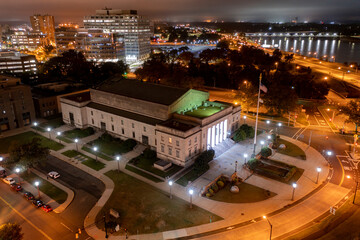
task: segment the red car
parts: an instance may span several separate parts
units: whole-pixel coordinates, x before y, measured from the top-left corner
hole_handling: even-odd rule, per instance
[[[46,212],[49,212],[53,210],[49,205],[44,204],[44,206],[43,204],[41,208]]]
[[[22,187],[20,185],[16,184],[12,184],[10,185],[12,189],[18,192],[22,190]]]

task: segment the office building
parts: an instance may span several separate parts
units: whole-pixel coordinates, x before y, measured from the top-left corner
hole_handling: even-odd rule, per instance
[[[55,45],[55,27],[54,16],[49,15],[45,15],[35,14],[37,15],[30,16],[30,20],[33,31],[36,32],[45,34],[49,44]]]
[[[40,32],[30,32],[23,29],[18,29],[20,30],[15,30],[13,34],[11,36],[11,43],[13,47],[17,50],[23,50],[34,51],[40,47],[46,45],[47,43],[46,35]]]
[[[0,73],[7,73],[19,76],[23,75],[25,73],[28,75],[30,80],[32,80],[36,81],[38,78],[37,60],[36,60],[35,56],[31,55],[24,54],[17,52],[13,51],[9,51],[3,50],[5,51],[0,51]]]
[[[109,9],[107,8],[102,10],[97,10],[95,15],[87,16],[83,19],[85,29],[102,29],[106,32],[116,33],[123,36],[124,41],[125,57],[126,63],[130,63],[135,62],[140,60],[144,60],[149,57],[150,51],[150,25],[148,20],[138,15],[136,10],[129,10]]]
[[[0,75],[0,132],[22,127],[30,124],[35,118],[35,114],[34,107],[32,99],[31,90],[29,86],[23,85],[20,83],[20,79],[3,75]]]
[[[159,158],[186,167],[192,164],[194,160],[202,151],[212,148],[226,140],[239,126],[241,107],[218,102],[208,101],[210,93],[191,89],[176,88],[163,85],[153,84],[130,79],[126,79],[101,85],[97,88],[91,89],[89,93],[68,96],[61,98],[63,121],[78,128],[93,127],[125,139],[132,138],[155,149]]]

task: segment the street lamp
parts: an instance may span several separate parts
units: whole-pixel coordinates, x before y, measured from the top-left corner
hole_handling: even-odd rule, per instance
[[[318,184],[319,176],[320,173],[322,169],[319,167],[317,167],[316,171],[317,169],[317,177],[316,184]]]
[[[57,136],[60,137],[62,133],[58,131],[57,134]],[[61,143],[61,139],[59,138],[59,143]]]
[[[295,183],[293,183],[292,186],[293,187],[292,198],[291,200],[293,201],[294,199],[295,190],[297,186],[297,184]]]
[[[51,128],[49,127],[48,126],[47,130],[49,133],[49,137],[51,140]]]
[[[194,192],[193,189],[191,189],[189,190],[190,200],[190,208],[192,208],[192,196]]]
[[[243,154],[245,161],[245,166],[247,164],[246,159],[247,161],[248,154],[246,153]]]
[[[353,204],[355,203],[356,194],[358,187],[358,178],[355,179],[354,177],[354,179],[356,183],[356,185],[354,193]],[[350,175],[347,175],[347,178],[350,179],[351,178]]]
[[[15,171],[17,173],[19,182],[19,185],[21,185],[21,181],[19,173],[20,173],[20,168],[16,168]]]
[[[36,133],[38,133],[37,130],[38,123],[36,122],[33,123],[33,124],[35,128]]]
[[[243,116],[244,122],[245,125],[246,121],[247,116]]]
[[[263,216],[263,219],[266,219],[270,226],[270,235],[269,239],[271,240],[272,236],[272,227],[273,227],[269,220],[266,216]]]
[[[270,124],[270,120],[266,120],[266,124]]]
[[[262,148],[265,143],[263,140],[262,140],[260,142]]]
[[[78,152],[78,144],[77,144],[79,140],[77,138],[73,141],[75,141],[76,149]]]
[[[169,184],[170,192],[170,199],[172,199],[172,189],[173,181],[170,180],[168,183]]]
[[[97,156],[97,152],[98,148],[97,147],[93,147],[93,151],[95,152],[96,160],[97,161],[98,161]]]
[[[37,187],[38,193],[38,197],[40,200],[40,195],[39,186],[40,182],[39,181],[35,181],[34,185]]]
[[[116,156],[116,158],[118,165],[117,163],[118,167],[118,172],[120,172],[119,161],[120,163],[120,156]]]
[[[268,135],[267,138],[269,140],[271,140],[271,135]]]
[[[4,159],[4,158],[0,156],[0,165]]]

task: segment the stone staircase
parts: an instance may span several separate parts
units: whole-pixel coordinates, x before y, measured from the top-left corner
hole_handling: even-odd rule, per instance
[[[233,146],[236,144],[232,139],[228,138],[226,139],[222,142],[215,146],[213,149],[215,152],[215,158],[220,156],[222,154],[228,150]]]

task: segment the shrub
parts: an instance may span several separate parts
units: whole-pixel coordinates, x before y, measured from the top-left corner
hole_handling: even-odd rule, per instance
[[[210,198],[211,196],[212,198],[212,194],[208,193],[206,193],[206,197]]]
[[[261,156],[265,158],[269,157],[270,155],[271,157],[272,151],[271,149],[267,147],[263,147],[260,152]]]
[[[144,150],[143,153],[144,157],[147,159],[152,159],[156,158],[156,151],[152,150],[149,148],[148,148]]]
[[[219,188],[216,183],[215,183],[211,185],[211,189],[215,190],[214,191],[214,192],[218,192]]]
[[[223,183],[225,182],[219,181],[218,180],[217,185],[221,188],[223,188],[225,184]]]
[[[235,133],[233,137],[233,139],[235,142],[239,142],[245,140],[246,138],[246,133],[242,130],[238,129]]]
[[[255,134],[254,128],[246,124],[244,124],[240,126],[239,130],[241,130],[245,132],[247,138],[251,138],[254,137],[254,132]]]
[[[214,194],[214,190],[210,188],[209,188],[208,192],[213,195]]]
[[[214,150],[210,150],[206,151],[202,152],[199,157],[197,157],[194,163],[194,170],[197,175],[199,175],[205,172],[209,169],[209,165],[208,162],[209,162],[213,159],[215,152]]]
[[[295,173],[296,173],[297,169],[296,167],[292,167],[288,173],[284,176],[284,180],[287,181],[288,181],[292,178]]]
[[[256,168],[259,162],[260,161],[254,158],[252,159],[250,159],[247,163],[250,169],[252,170]]]
[[[107,133],[105,133],[101,135],[100,139],[104,141],[109,142],[113,141],[113,137],[109,134]]]
[[[132,139],[128,139],[123,142],[123,147],[128,150],[130,151],[131,150],[135,147],[137,143],[136,140]]]
[[[88,128],[84,129],[84,131],[87,135],[91,135],[95,133],[94,129],[91,127],[86,127]]]

